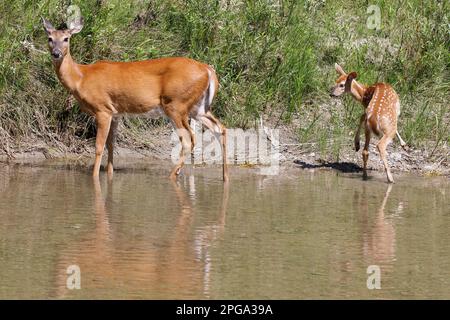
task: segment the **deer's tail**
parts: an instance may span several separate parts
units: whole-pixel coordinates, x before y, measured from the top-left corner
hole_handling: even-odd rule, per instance
[[[213,67],[208,65],[207,67],[208,73],[208,86],[205,92],[204,99],[205,106],[205,110],[207,113],[210,109],[210,107],[215,96],[217,92],[218,86],[218,82],[216,73]]]

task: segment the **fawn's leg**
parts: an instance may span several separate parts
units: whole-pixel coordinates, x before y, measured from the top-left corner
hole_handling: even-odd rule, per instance
[[[358,152],[360,148],[360,132],[363,124],[366,118],[366,114],[364,113],[365,114],[361,115],[359,125],[355,135],[354,141],[355,151]]]
[[[387,156],[386,149],[388,145],[392,140],[396,133],[396,129],[383,135],[378,144],[377,143],[377,148],[379,152],[384,165],[387,177],[387,179],[389,183],[393,183],[394,181],[393,177],[392,175],[388,164],[386,154]]]
[[[364,148],[362,152],[363,162],[363,179],[367,179],[368,175],[367,174],[367,164],[369,156],[369,148],[371,136],[371,132],[367,126],[365,126],[365,143]]]

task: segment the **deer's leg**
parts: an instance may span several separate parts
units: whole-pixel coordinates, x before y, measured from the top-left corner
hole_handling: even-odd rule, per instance
[[[95,159],[93,173],[94,178],[99,176],[100,166],[105,145],[108,135],[111,123],[112,117],[109,113],[96,113],[97,133],[96,138],[95,155]]]
[[[189,132],[191,143],[190,147],[191,159],[191,164],[194,165],[195,158],[194,155],[194,150],[196,142],[195,138],[195,134],[190,125],[187,117],[184,117],[182,121],[183,123],[183,127]]]
[[[118,119],[114,118],[112,118],[108,136],[107,139],[106,144],[108,151],[108,158],[107,171],[110,178],[113,174],[113,163],[114,149],[114,145],[116,141],[116,134],[119,121]]]
[[[223,171],[223,181],[226,182],[229,180],[228,174],[227,161],[227,154],[226,143],[227,145],[226,136],[226,127],[208,111],[208,112],[200,117],[199,116],[199,120],[214,133],[221,134],[222,157]]]
[[[391,132],[384,134],[377,145],[377,148],[379,152],[385,168],[386,176],[387,174],[387,179],[389,183],[393,183],[394,181],[393,177],[392,175],[388,164],[386,154],[387,156],[386,149],[388,145],[392,140],[396,133],[396,130],[391,131]]]
[[[366,179],[367,179],[368,175],[367,174],[367,164],[369,156],[369,148],[371,136],[371,133],[369,129],[366,125],[365,128],[365,143],[364,148],[362,152],[363,162],[363,178]]]
[[[355,135],[354,141],[355,151],[358,152],[360,148],[360,132],[363,124],[366,118],[366,114],[364,113],[365,114],[361,115],[358,128]]]
[[[178,162],[173,169],[169,177],[174,181],[180,173],[185,161],[187,151],[191,149],[190,142],[191,140],[190,131],[184,127],[183,122],[181,116],[171,117],[174,126],[176,130],[180,140],[181,145],[180,158]]]
[[[184,117],[182,120],[183,127],[189,132],[191,143],[190,149],[191,153],[192,154],[194,150],[196,142],[195,140],[195,136],[194,132],[191,127],[190,128],[189,122],[187,117]]]

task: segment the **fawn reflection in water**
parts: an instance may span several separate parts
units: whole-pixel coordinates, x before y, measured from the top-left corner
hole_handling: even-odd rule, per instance
[[[363,255],[367,263],[376,265],[385,264],[391,265],[391,261],[395,261],[396,255],[396,240],[395,215],[391,216],[386,213],[386,206],[392,190],[392,185],[388,185],[382,201],[374,215],[373,219],[370,223],[366,220],[371,212],[369,212],[368,197],[369,197],[365,185],[363,188],[361,202],[363,217],[366,223],[364,223],[363,242]],[[402,207],[401,201],[396,212],[400,212]]]
[[[402,200],[392,196],[395,185],[390,184],[380,189],[377,185],[370,185],[363,183],[361,187],[354,190],[352,203],[350,206],[355,215],[353,217],[355,220],[349,224],[354,225],[353,236],[349,236],[352,241],[339,242],[332,244],[331,248],[333,253],[329,272],[343,285],[342,288],[338,286],[333,290],[337,295],[341,289],[345,291],[352,282],[356,274],[365,274],[366,269],[371,265],[375,265],[381,267],[382,278],[394,270],[397,257],[397,224],[403,211],[404,204]],[[355,253],[358,258],[355,260]]]

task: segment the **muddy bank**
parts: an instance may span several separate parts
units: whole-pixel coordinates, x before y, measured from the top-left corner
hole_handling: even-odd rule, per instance
[[[298,144],[291,131],[287,129],[280,129],[280,165],[284,168],[294,168],[310,170],[335,170],[345,173],[356,173],[362,171],[362,162],[361,149],[358,153],[352,149],[353,139],[349,137],[347,144],[339,153],[339,158],[331,152],[317,151],[313,144]],[[42,141],[36,140],[20,143],[20,147],[12,148],[5,150],[0,150],[0,161],[15,163],[34,163],[50,159],[73,165],[90,167],[93,161],[94,149],[94,139],[77,141],[75,145],[49,145]],[[445,146],[440,148],[438,153],[433,150],[422,150],[411,148],[407,151],[403,150],[398,143],[394,142],[388,148],[388,160],[393,172],[397,174],[407,172],[422,175],[450,176],[450,169],[449,148]],[[170,165],[174,144],[171,128],[167,127],[166,129],[159,128],[142,137],[141,143],[130,142],[122,135],[118,141],[115,150],[115,164],[119,166],[123,163],[152,161],[156,160],[167,161]],[[370,153],[368,167],[370,171],[383,173],[384,169],[376,148],[377,139],[373,139],[370,148]],[[254,167],[254,165],[234,162],[234,165],[239,166]]]
[[[436,161],[429,160],[428,156],[426,151],[410,149],[406,152],[398,145],[388,146],[388,161],[393,172],[397,173],[414,173],[420,175],[441,175],[450,176],[450,169],[449,156],[442,154],[435,157]],[[349,147],[346,147],[345,151],[341,152],[338,159],[333,159],[333,156],[323,156],[316,152],[302,153],[297,154],[287,151],[286,162],[305,169],[320,169],[337,170],[343,172],[362,172],[362,164],[363,166],[361,151],[356,152]],[[384,167],[375,145],[371,143],[369,151],[370,152],[368,166],[368,170],[384,172]]]

